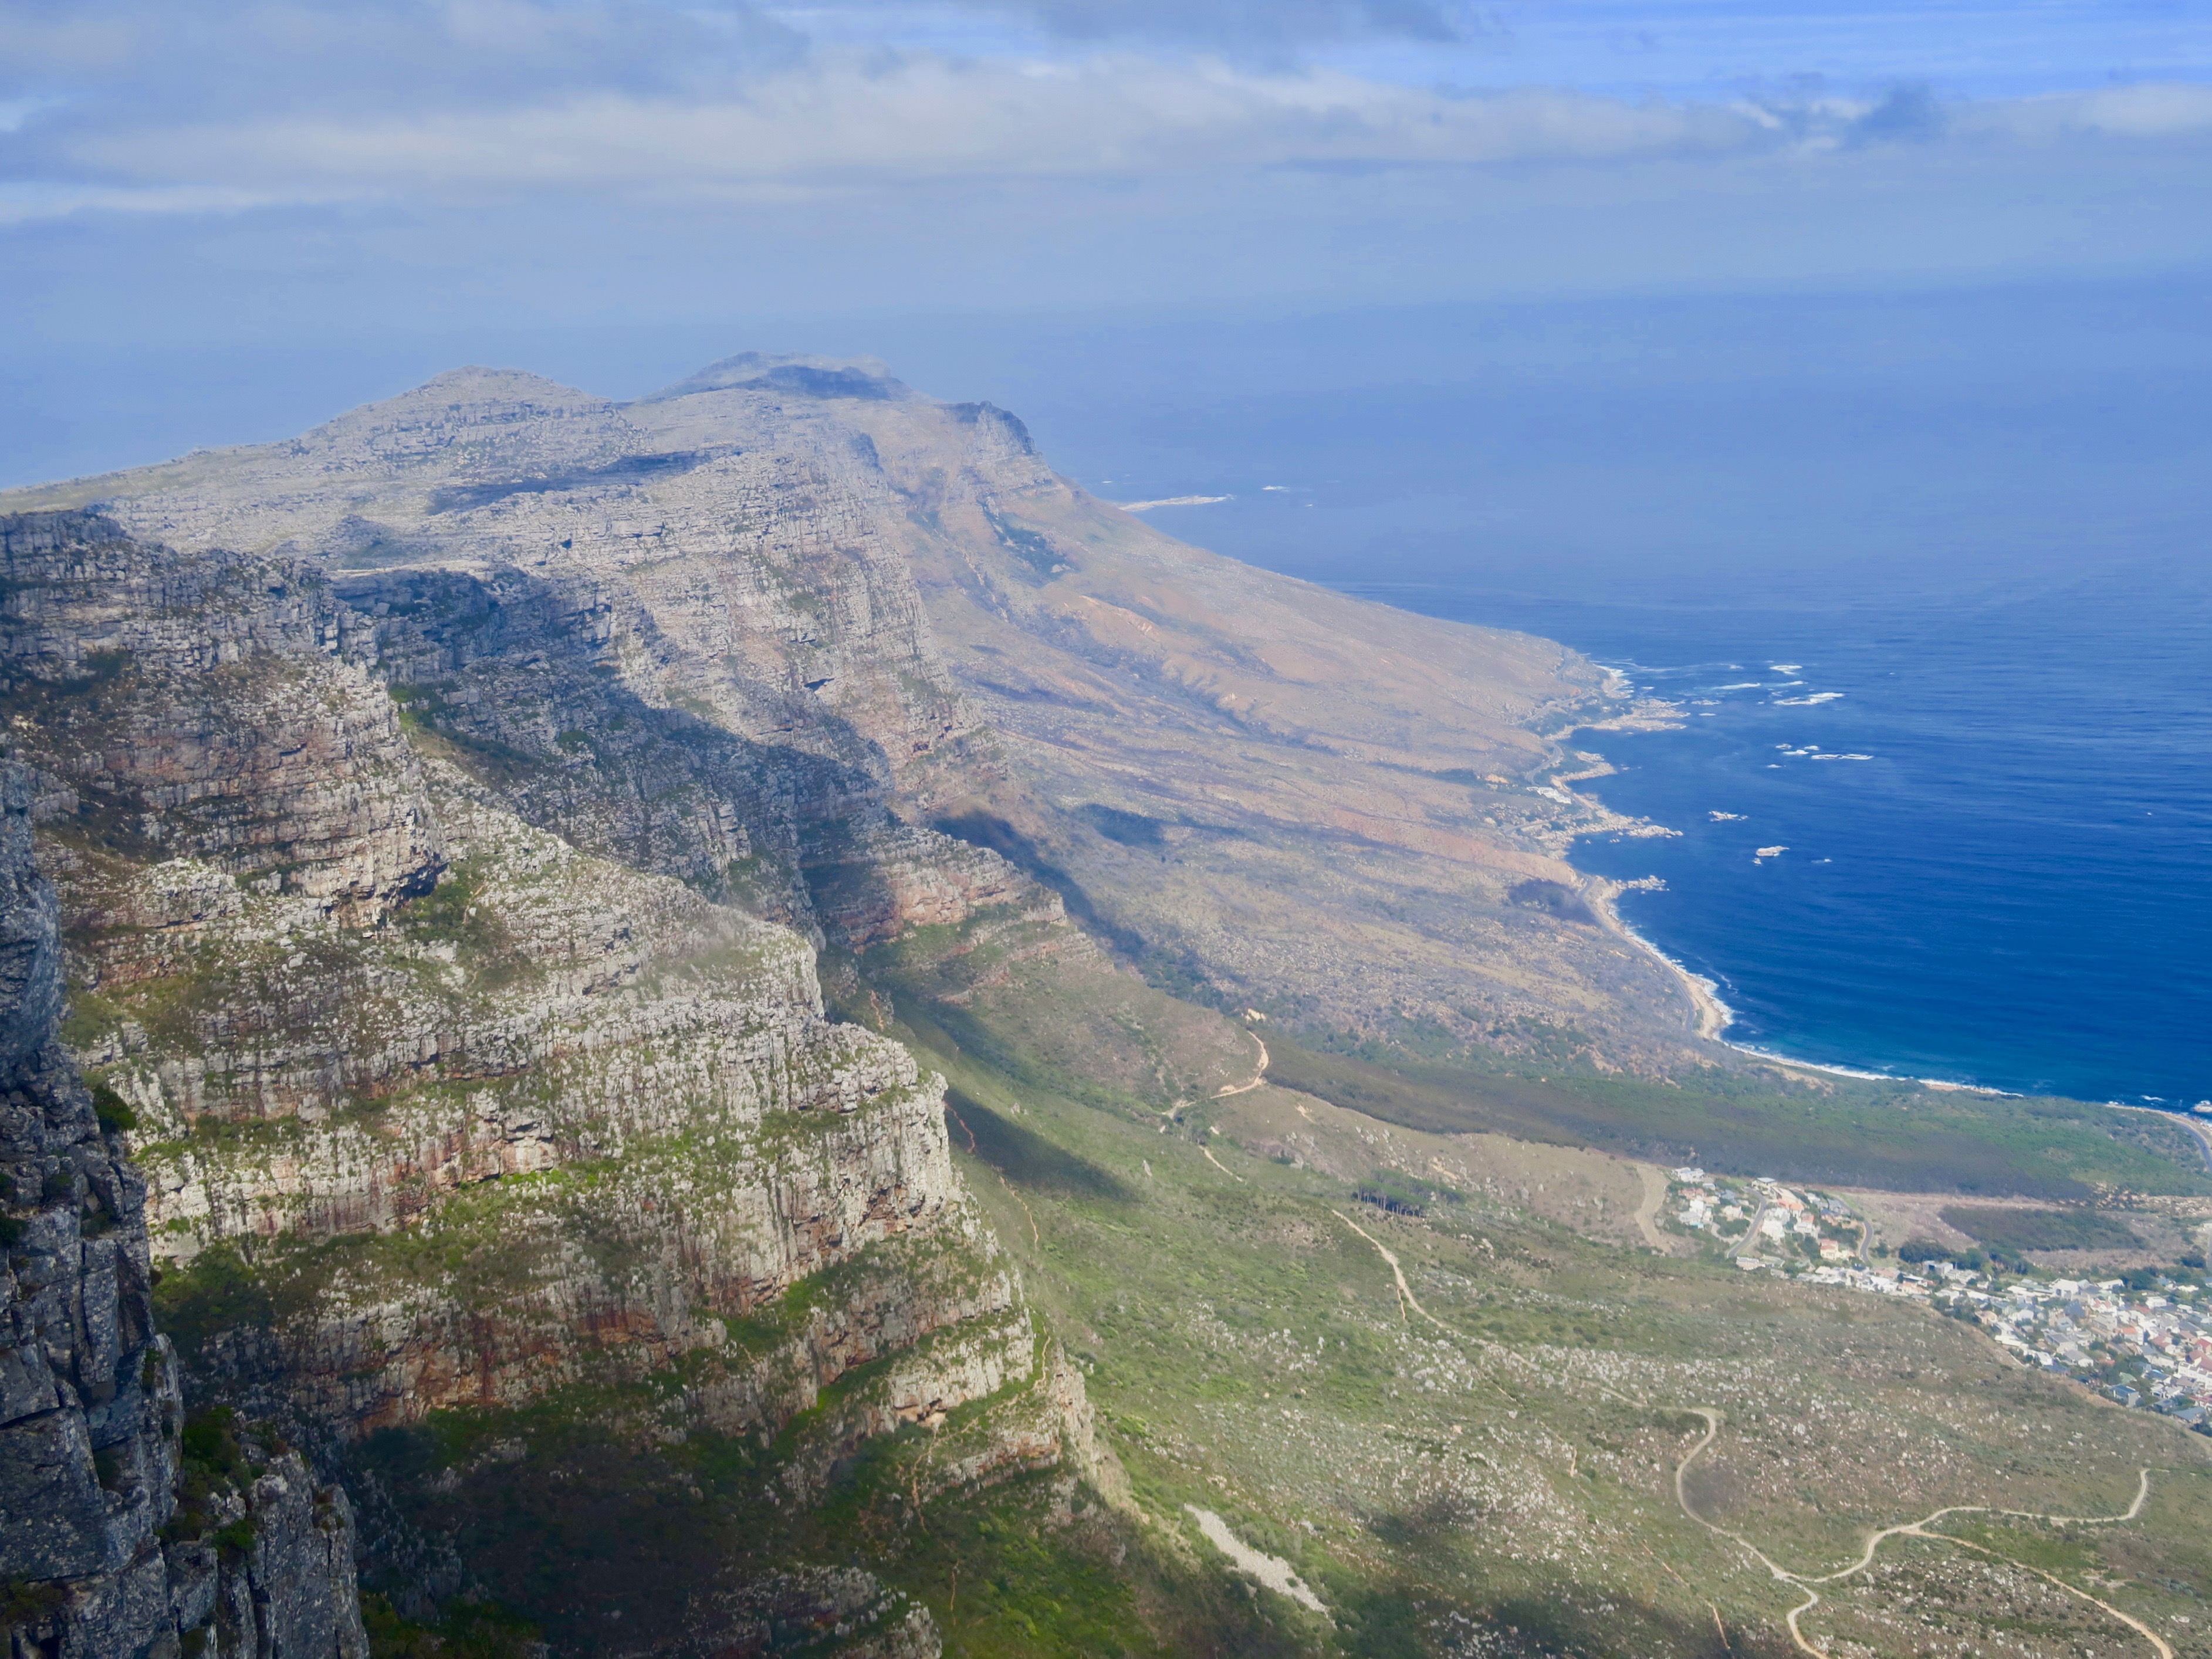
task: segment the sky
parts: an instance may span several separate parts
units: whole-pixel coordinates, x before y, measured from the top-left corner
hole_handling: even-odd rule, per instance
[[[1676,296],[1853,295],[2194,284],[2212,267],[2212,0],[1796,4],[1747,0],[982,0],[777,6],[709,0],[0,0],[0,482],[20,482],[283,432],[461,361],[507,361],[631,394],[740,348],[877,350],[897,362],[999,362],[1125,324],[1202,325]]]

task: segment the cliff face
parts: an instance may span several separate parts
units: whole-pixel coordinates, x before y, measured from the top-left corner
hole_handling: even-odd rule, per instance
[[[154,1328],[143,1184],[56,1036],[62,1009],[57,902],[32,859],[33,778],[20,766],[0,768],[0,1153],[6,1182],[0,1327],[0,1577],[8,1581],[7,1637],[15,1655],[239,1654],[362,1659],[368,1650],[355,1592],[353,1519],[343,1492],[315,1481],[296,1452],[238,1438],[220,1419],[187,1427],[173,1348]]]
[[[1265,1052],[1220,1006],[1370,1027],[1413,1019],[1476,1037],[1534,1014],[1582,1017],[1632,1062],[1679,1040],[1615,994],[1634,972],[1608,936],[1514,906],[1512,884],[1558,878],[1565,820],[1535,787],[1565,757],[1547,730],[1608,707],[1600,674],[1550,646],[1384,613],[1176,545],[1054,477],[1002,410],[926,400],[868,366],[745,357],[625,406],[517,374],[464,370],[283,444],[218,453],[27,499],[0,525],[0,707],[55,896],[23,886],[24,927],[59,927],[71,1004],[63,1034],[129,1143],[87,1129],[138,1233],[135,1321],[111,1346],[139,1388],[147,1530],[183,1466],[198,1538],[248,1518],[274,1541],[295,1509],[338,1537],[285,1432],[371,1506],[373,1575],[427,1605],[477,1588],[470,1531],[521,1490],[561,1527],[592,1456],[709,1442],[744,1505],[699,1534],[740,1541],[674,1574],[635,1651],[721,1651],[791,1597],[899,1652],[934,1647],[926,1613],[772,1553],[732,1566],[757,1515],[806,1513],[865,1466],[904,1501],[1060,1462],[1110,1494],[1116,1472],[1091,1443],[1081,1379],[1033,1321],[1014,1270],[955,1173],[942,1083],[881,1032],[894,1026],[1071,1098],[1160,1122],[1258,1079]],[[305,1538],[241,1561],[273,1584]],[[190,1440],[179,1389],[198,1407],[238,1409]],[[27,1000],[59,1018],[52,951]],[[533,1434],[577,1458],[541,1482]],[[576,1594],[576,1635],[619,1587]],[[704,1503],[703,1487],[667,1474],[669,1503]]]
[[[1391,612],[1187,548],[1060,479],[1005,411],[921,398],[871,364],[744,356],[716,365],[651,398],[619,405],[518,374],[464,369],[283,444],[223,453],[15,499],[25,504],[99,501],[128,528],[182,545],[290,550],[317,559],[375,611],[397,670],[441,729],[466,730],[551,770],[514,797],[532,822],[574,823],[595,851],[647,846],[668,870],[725,872],[729,898],[863,948],[917,921],[953,925],[1006,900],[994,866],[967,876],[939,841],[902,857],[881,813],[1006,854],[1153,975],[1306,1024],[1380,1035],[1414,1029],[1510,1051],[1534,1026],[1576,1027],[1603,1064],[1659,1073],[1695,1054],[1694,1012],[1668,974],[1613,932],[1516,898],[1533,884],[1580,884],[1563,855],[1574,833],[1625,825],[1570,788],[1581,762],[1559,741],[1574,723],[1631,714],[1604,672],[1547,642]],[[750,768],[791,825],[789,845],[764,831],[739,855],[696,803],[713,767]],[[471,655],[456,583],[532,612],[563,659]],[[648,781],[634,749],[645,709],[690,720],[719,756]],[[597,702],[573,696],[580,665]]]
[[[560,714],[507,679],[561,649],[560,629],[523,606],[520,627],[455,604],[450,586],[386,611],[382,625],[420,658],[448,638],[456,702],[487,704],[483,720],[410,744],[376,666],[377,628],[296,561],[174,552],[128,543],[100,519],[57,517],[7,526],[9,671],[22,753],[40,766],[50,860],[62,878],[78,994],[72,1032],[102,1084],[131,1109],[160,1250],[178,1264],[164,1298],[200,1370],[256,1399],[359,1432],[457,1405],[512,1404],[607,1367],[629,1376],[700,1353],[702,1411],[730,1425],[786,1417],[843,1371],[948,1327],[979,1321],[1026,1356],[1029,1333],[1011,1278],[967,1213],[945,1142],[939,1090],[900,1048],[858,1027],[828,1024],[805,942],[652,867],[707,876],[692,855],[714,837],[742,864],[754,829],[792,844],[792,822],[757,810],[762,776],[726,743],[645,740],[637,769],[667,776],[701,756],[696,813],[656,846],[647,817],[582,819],[592,794],[499,762],[524,710],[561,732]],[[799,1280],[869,1257],[869,1290],[779,1333],[772,1348],[719,1364],[729,1321],[748,1319]],[[634,865],[597,856],[508,810],[508,793],[589,842],[646,843]],[[222,1324],[246,1255],[259,1318],[243,1332]],[[458,763],[489,756],[502,792]],[[574,716],[619,732],[621,716],[600,706]],[[196,632],[165,632],[182,613],[208,619]],[[957,1390],[915,1382],[921,1404]]]
[[[15,803],[23,1029],[61,1018],[59,929],[74,995],[67,1033],[132,1144],[99,1139],[73,1071],[67,1096],[100,1151],[89,1215],[127,1214],[136,1255],[112,1271],[87,1258],[78,1360],[161,1400],[131,1419],[140,1442],[79,1426],[83,1448],[132,1445],[118,1490],[145,1495],[97,1541],[99,1571],[117,1571],[173,1513],[182,1397],[167,1334],[182,1348],[192,1395],[241,1407],[222,1469],[185,1480],[210,1528],[250,1523],[270,1563],[300,1555],[289,1516],[299,1507],[350,1575],[350,1522],[273,1437],[282,1424],[347,1468],[346,1442],[459,1409],[514,1410],[566,1392],[684,1386],[627,1433],[772,1437],[835,1384],[837,1404],[785,1456],[788,1494],[802,1504],[861,1443],[1037,1380],[1048,1364],[1008,1265],[959,1186],[946,1141],[941,1083],[884,1037],[826,1019],[808,934],[856,940],[995,907],[1066,933],[1057,901],[993,854],[894,820],[880,779],[834,750],[752,743],[686,710],[643,703],[598,667],[590,614],[509,572],[338,586],[297,558],[149,546],[95,514],[1,520],[0,672],[19,767]],[[1085,1425],[1079,1383],[1045,1389],[1048,1410],[994,1419],[952,1478],[977,1480],[1054,1461]],[[83,1577],[92,1559],[9,1526],[24,1577]],[[46,1478],[29,1450],[0,1477],[10,1505]],[[71,1651],[129,1652],[134,1644],[104,1625]],[[60,896],[28,874],[31,817]],[[33,1245],[77,1211],[23,1223]],[[167,1274],[151,1296],[147,1227]],[[24,1409],[58,1434],[69,1419],[35,1402]],[[901,1612],[898,1642],[934,1637]]]
[[[293,893],[355,921],[375,920],[400,896],[428,887],[441,863],[418,772],[388,701],[363,670],[359,635],[319,574],[290,564],[217,553],[153,562],[99,518],[64,514],[0,523],[0,565],[12,586],[0,622],[0,657],[15,691],[13,719],[83,798],[74,805],[118,850],[195,859],[226,872],[247,890]],[[156,916],[116,916],[113,926],[160,926]]]

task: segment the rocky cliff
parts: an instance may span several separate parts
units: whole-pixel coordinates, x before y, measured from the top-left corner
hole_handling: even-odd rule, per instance
[[[1057,901],[992,854],[897,823],[848,763],[806,750],[767,755],[684,711],[638,706],[581,666],[556,696],[531,696],[569,644],[559,619],[461,574],[422,589],[377,584],[350,605],[320,568],[285,555],[176,550],[133,541],[97,514],[0,520],[0,671],[17,755],[19,841],[35,808],[43,859],[60,884],[21,914],[46,930],[37,1006],[59,1018],[58,923],[74,999],[67,1031],[145,1174],[118,1163],[137,1243],[137,1348],[149,1341],[147,1225],[167,1273],[153,1301],[185,1354],[192,1395],[244,1409],[240,1434],[303,1435],[331,1469],[350,1468],[344,1443],[456,1408],[486,1410],[681,1374],[684,1390],[653,1432],[774,1435],[842,1378],[873,1367],[786,1461],[800,1498],[860,1442],[1023,1384],[1047,1364],[1012,1273],[963,1192],[949,1157],[940,1082],[884,1037],[825,1019],[811,945],[825,915],[847,939],[967,915],[980,902],[1065,930]],[[1073,1405],[986,1434],[963,1480],[1056,1459]],[[530,761],[579,727],[599,735],[568,777]],[[404,678],[434,660],[445,688],[433,702]]]
[[[1527,896],[1581,884],[1562,855],[1573,834],[1621,824],[1571,786],[1590,763],[1561,744],[1575,724],[1636,717],[1604,672],[1548,642],[1389,611],[1185,547],[1058,477],[1006,411],[921,397],[874,363],[744,356],[627,405],[510,372],[462,369],[293,440],[1,499],[0,505],[100,504],[126,528],[179,545],[289,551],[313,560],[385,620],[396,677],[439,730],[464,731],[539,774],[514,785],[521,814],[620,857],[639,848],[672,871],[728,881],[727,896],[865,948],[915,921],[951,924],[1008,897],[995,866],[963,872],[930,829],[1006,855],[1149,976],[1222,1007],[1384,1037],[1416,1030],[1511,1054],[1535,1026],[1577,1030],[1601,1065],[1652,1073],[1729,1058],[1693,1039],[1694,1010],[1672,976],[1584,908],[1532,903]],[[747,769],[781,805],[741,854],[706,805],[713,771]],[[644,744],[649,714],[673,748]]]
[[[0,1221],[0,1574],[8,1587],[0,1615],[12,1656],[229,1655],[363,1659],[368,1650],[356,1595],[352,1514],[343,1491],[315,1480],[301,1456],[273,1437],[239,1432],[225,1413],[187,1423],[173,1349],[155,1328],[143,1182],[124,1152],[125,1114],[111,1107],[103,1117],[56,1034],[62,1012],[58,903],[32,859],[33,777],[20,765],[0,769],[0,1150],[7,1189]]]
[[[930,1650],[929,1615],[823,1566],[823,1508],[860,1500],[871,1526],[908,1526],[934,1494],[1060,1466],[1110,1509],[1127,1497],[1092,1435],[1083,1389],[955,1170],[942,1081],[896,1039],[1152,1126],[1254,1086],[1268,1059],[1242,1014],[1508,1047],[1529,1019],[1580,1023],[1613,1065],[1661,1066],[1686,1050],[1672,989],[1617,937],[1516,899],[1521,884],[1573,882],[1558,853],[1595,810],[1554,787],[1567,725],[1620,712],[1602,674],[1551,645],[1389,614],[1177,545],[1055,477],[1003,410],[926,399],[868,363],[742,357],[628,405],[514,374],[464,370],[281,443],[15,498],[0,525],[0,698],[64,951],[67,1043],[121,1135],[100,1143],[143,1227],[137,1346],[172,1340],[184,1368],[164,1398],[207,1414],[194,1513],[216,1531],[313,1490],[292,1441],[358,1501],[367,1574],[411,1619],[520,1595],[564,1650],[654,1653],[741,1651],[795,1606],[866,1650]]]

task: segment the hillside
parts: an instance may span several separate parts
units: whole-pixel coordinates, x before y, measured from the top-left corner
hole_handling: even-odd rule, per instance
[[[514,373],[464,369],[290,440],[0,498],[0,653],[21,867],[9,915],[69,989],[15,1046],[44,1066],[9,1209],[10,1274],[46,1285],[68,1204],[143,1255],[142,1325],[103,1374],[182,1363],[167,1418],[86,1430],[82,1475],[147,1518],[191,1483],[191,1447],[332,1493],[370,1609],[281,1650],[556,1654],[1790,1651],[1791,1607],[1872,1528],[1960,1504],[2051,1516],[2118,1513],[2154,1465],[2141,1514],[2097,1531],[1997,1515],[1959,1546],[1916,1533],[1819,1603],[1820,1652],[1890,1651],[1954,1637],[1959,1564],[1999,1652],[2058,1653],[2121,1609],[2186,1650],[2206,1493],[2197,1437],[2027,1369],[1927,1304],[1744,1273],[1658,1224],[1659,1160],[1894,1194],[1895,1216],[1988,1217],[1949,1198],[2045,1206],[2004,1237],[2120,1240],[2175,1273],[2212,1188],[2194,1139],[2150,1116],[1790,1075],[1701,1037],[1685,984],[1611,925],[1607,891],[1564,861],[1575,833],[1627,825],[1575,792],[1577,726],[1667,718],[1558,645],[1395,613],[1181,545],[1056,477],[1008,413],[923,398],[871,362],[744,356],[624,405]],[[12,1565],[9,1620],[61,1650],[104,1653],[86,1571]],[[210,1602],[161,1626],[195,1651],[248,1651]],[[130,1440],[145,1468],[124,1481],[91,1449]]]

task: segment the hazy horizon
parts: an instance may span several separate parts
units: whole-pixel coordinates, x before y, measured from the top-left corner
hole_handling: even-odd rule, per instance
[[[1465,0],[962,0],[682,4],[665,0],[270,0],[244,9],[97,0],[59,15],[24,0],[0,0],[0,484],[45,481],[289,434],[467,362],[514,365],[619,398],[747,348],[878,354],[922,390],[1015,408],[1058,465],[1085,483],[1142,471],[1150,494],[1221,493],[1255,465],[1262,428],[1321,429],[1297,397],[1358,393],[1339,476],[1366,506],[1336,530],[1392,558],[1435,556],[1390,529],[1391,502],[1464,458],[1461,519],[1510,560],[1594,557],[1607,543],[1674,574],[1784,557],[1893,563],[1899,538],[1969,562],[2063,557],[2059,543],[2157,555],[2202,514],[2190,381],[2212,358],[2212,41],[2185,5],[2067,0],[2008,14],[1966,5],[1628,0],[1478,5]],[[1407,398],[1427,399],[1443,430],[1419,457],[1358,450],[1357,421]],[[1874,501],[1834,487],[1821,457],[1867,466]],[[1494,392],[1525,390],[1533,418],[1517,426]],[[1274,401],[1259,421],[1216,416],[1247,399]],[[1325,507],[1285,550],[1310,558]],[[1320,469],[1300,437],[1283,461]]]
[[[996,402],[1023,417],[1053,465],[1109,500],[1225,495],[1219,505],[1153,514],[1170,533],[1264,565],[1323,580],[1346,562],[1411,580],[1474,564],[1497,587],[1542,595],[1600,577],[1625,598],[1693,603],[1701,580],[1779,603],[1826,603],[1872,580],[1931,591],[2191,560],[2201,544],[2212,438],[2191,415],[2212,352],[2205,282],[2169,279],[1870,292],[1663,296],[1224,315],[1217,310],[885,315],[565,331],[477,330],[273,348],[15,351],[0,428],[0,488],[147,465],[198,448],[278,440],[468,362],[526,369],[607,397],[636,397],[732,350],[763,349],[875,356],[927,395]]]

